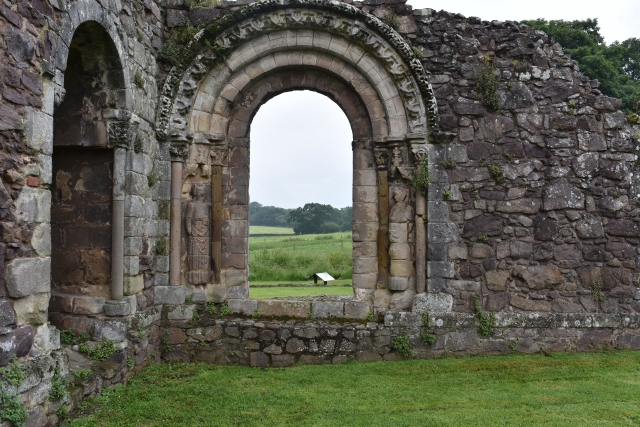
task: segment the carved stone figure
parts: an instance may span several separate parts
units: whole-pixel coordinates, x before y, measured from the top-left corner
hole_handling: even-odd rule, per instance
[[[412,285],[415,272],[412,259],[411,247],[409,243],[412,241],[411,235],[413,230],[412,223],[414,216],[414,211],[412,207],[408,202],[409,194],[408,189],[404,188],[394,188],[392,194],[395,204],[390,210],[389,219],[390,246],[389,253],[391,261],[389,289],[395,291],[403,291],[407,289]]]
[[[194,185],[192,191],[193,200],[187,204],[185,212],[186,229],[188,236],[188,279],[190,283],[195,285],[208,283],[211,272],[210,265],[210,241],[211,227],[210,208],[209,204],[205,202],[205,189],[203,185]]]

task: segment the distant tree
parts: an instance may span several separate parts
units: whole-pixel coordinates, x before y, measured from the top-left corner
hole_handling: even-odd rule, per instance
[[[628,113],[640,113],[640,39],[632,38],[606,45],[600,31],[597,19],[577,20],[573,21],[536,19],[523,22],[537,29],[544,31],[563,47],[565,52],[569,54],[579,62],[581,71],[586,75],[600,81],[601,85],[600,89],[605,94],[622,100],[622,108]]]
[[[272,206],[264,206],[257,202],[251,202],[249,206],[249,217],[250,225],[257,225],[279,227],[286,227],[290,226],[288,220],[290,209],[281,208]]]
[[[301,209],[300,207],[294,210],[289,213],[289,223],[294,224],[294,234],[316,234],[325,233],[323,226],[326,223],[331,222],[334,211],[333,206],[315,203],[307,203]]]

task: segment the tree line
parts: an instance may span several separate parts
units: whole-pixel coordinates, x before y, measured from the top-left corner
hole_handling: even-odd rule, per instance
[[[598,79],[601,83],[600,90],[606,95],[617,98],[622,99],[622,109],[627,113],[640,113],[640,38],[630,38],[622,42],[616,41],[608,45],[604,41],[599,28],[597,19],[577,20],[572,21],[556,20],[548,21],[542,18],[535,20],[527,20],[523,22],[539,30],[544,31],[563,47],[564,51],[580,63],[580,70],[586,75],[594,79]]]
[[[293,227],[294,234],[320,234],[344,231],[350,231],[352,227],[352,207],[339,208],[335,208],[330,205],[315,203],[308,203],[301,207],[294,209],[288,209],[271,206],[264,206],[257,202],[251,202],[249,206],[249,217],[250,225],[270,226],[279,227]]]

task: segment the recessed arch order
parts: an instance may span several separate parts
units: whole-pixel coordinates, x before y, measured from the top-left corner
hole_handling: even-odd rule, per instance
[[[329,96],[343,109],[353,132],[354,172],[354,286],[357,299],[371,303],[376,289],[387,288],[390,293],[424,291],[424,278],[414,272],[424,271],[424,257],[418,250],[403,261],[406,269],[389,257],[388,173],[401,176],[412,163],[412,158],[424,158],[427,153],[427,142],[437,134],[437,105],[422,65],[411,49],[398,34],[375,17],[345,3],[330,1],[264,1],[245,6],[199,32],[185,49],[168,76],[161,94],[156,129],[159,140],[169,142],[172,164],[171,284],[207,286],[214,299],[247,298],[248,203],[249,134],[251,121],[260,106],[273,97],[286,91],[307,89]],[[210,279],[205,284],[189,281],[189,245],[181,214],[192,188],[204,186],[212,208]]]

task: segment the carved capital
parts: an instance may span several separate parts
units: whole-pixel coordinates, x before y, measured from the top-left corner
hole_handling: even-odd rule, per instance
[[[130,146],[130,142],[132,138],[132,127],[129,121],[112,121],[108,123],[108,140],[109,146],[128,149]]]
[[[411,149],[414,159],[415,162],[418,163],[424,159],[428,157],[428,150],[426,144],[411,144]]]
[[[215,146],[210,149],[211,165],[214,166],[223,166],[225,161],[228,154],[228,149],[225,147]]]
[[[387,169],[388,166],[389,154],[388,150],[385,148],[375,148],[374,151],[374,155],[376,163],[378,170],[383,170]]]
[[[180,142],[172,142],[169,146],[169,151],[172,162],[184,162],[188,151],[188,144]]]

